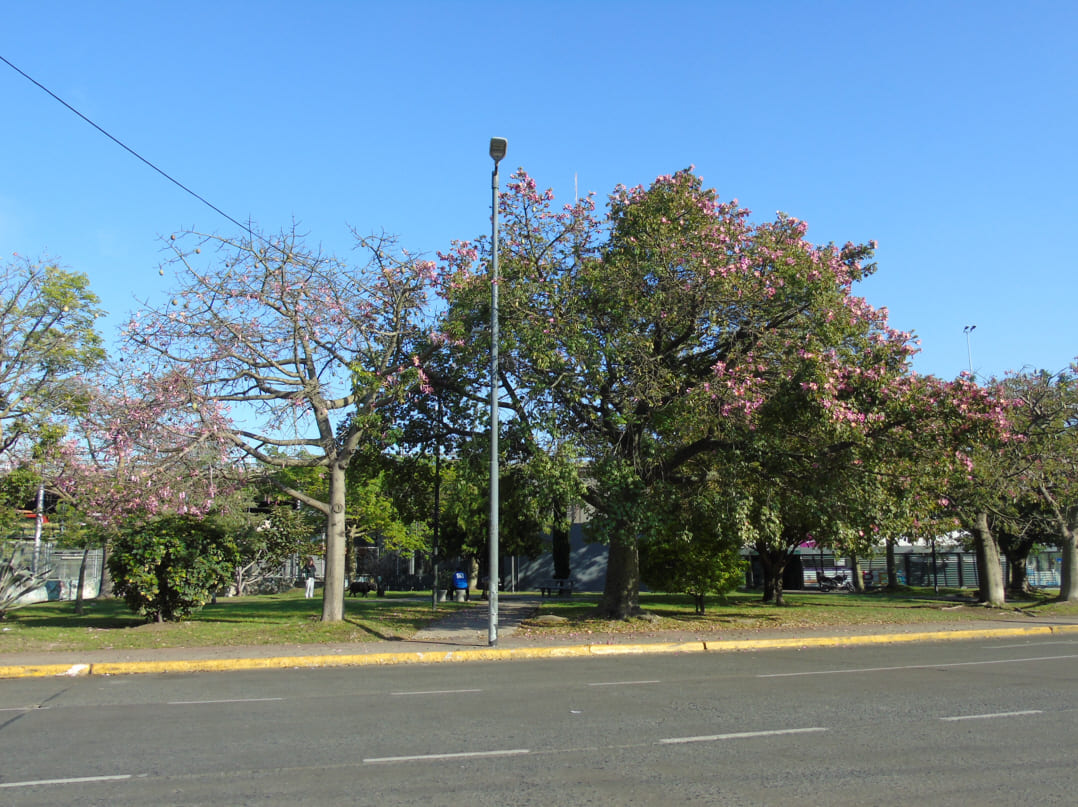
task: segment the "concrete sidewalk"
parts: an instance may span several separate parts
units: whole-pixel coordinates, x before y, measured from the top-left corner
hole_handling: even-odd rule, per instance
[[[983,621],[902,625],[859,625],[840,627],[738,631],[701,635],[690,632],[652,631],[643,628],[638,634],[565,635],[538,639],[520,627],[539,610],[540,599],[504,595],[499,601],[497,647],[488,646],[489,605],[481,600],[416,633],[411,639],[349,644],[171,648],[124,650],[73,651],[0,654],[0,678],[171,673],[261,669],[280,669],[573,657],[652,653],[723,652],[800,647],[847,646],[870,644],[1078,634],[1078,619],[1041,619],[1005,615]]]

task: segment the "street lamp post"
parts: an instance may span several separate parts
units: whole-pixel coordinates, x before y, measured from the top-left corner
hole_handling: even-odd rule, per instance
[[[488,623],[488,645],[494,648],[497,644],[498,618],[499,560],[499,471],[498,440],[500,424],[498,397],[499,384],[498,373],[499,326],[498,319],[498,294],[499,276],[498,263],[499,163],[505,156],[507,149],[507,140],[503,138],[491,138],[489,153],[494,162],[492,177],[492,254],[491,277],[491,352],[490,375],[490,528],[489,532],[488,593],[489,616]]]
[[[970,378],[973,380],[974,373],[973,372],[972,358],[970,336],[973,330],[978,326],[974,325],[966,325],[963,330],[966,336],[968,361]]]
[[[432,611],[436,611],[437,607],[439,584],[439,568],[438,559],[440,532],[440,495],[441,473],[441,444],[443,424],[441,397],[440,389],[436,394],[436,415],[438,423],[434,441],[435,445],[434,510],[433,538],[432,547],[432,569],[433,573],[432,596]]]

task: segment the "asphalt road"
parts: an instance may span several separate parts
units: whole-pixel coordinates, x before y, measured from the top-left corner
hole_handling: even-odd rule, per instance
[[[440,665],[74,678],[33,678],[0,682],[0,805],[327,805],[332,804],[429,805],[632,804],[786,805],[791,804],[1072,805],[1078,792],[1078,639],[1065,637],[720,654],[652,655]]]

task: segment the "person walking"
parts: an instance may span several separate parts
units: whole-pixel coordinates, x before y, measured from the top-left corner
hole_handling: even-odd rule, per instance
[[[313,598],[316,578],[316,568],[313,557],[308,557],[303,570],[305,578],[305,598],[309,599]]]

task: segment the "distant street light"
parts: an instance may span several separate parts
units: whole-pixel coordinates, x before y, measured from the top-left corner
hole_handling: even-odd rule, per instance
[[[974,324],[965,326],[963,330],[966,336],[969,367],[969,373],[972,381],[974,375],[973,370],[970,337],[970,333],[978,327]]]
[[[498,264],[499,162],[506,156],[507,140],[503,138],[491,138],[489,153],[494,162],[492,177],[492,255],[491,278],[491,352],[490,375],[490,441],[491,445],[490,468],[490,516],[488,578],[487,586],[489,611],[488,626],[488,645],[493,647],[497,646],[498,616],[499,558],[499,462],[498,442],[500,423],[498,396],[499,383],[498,370],[499,327],[498,320],[498,293],[499,275]]]

